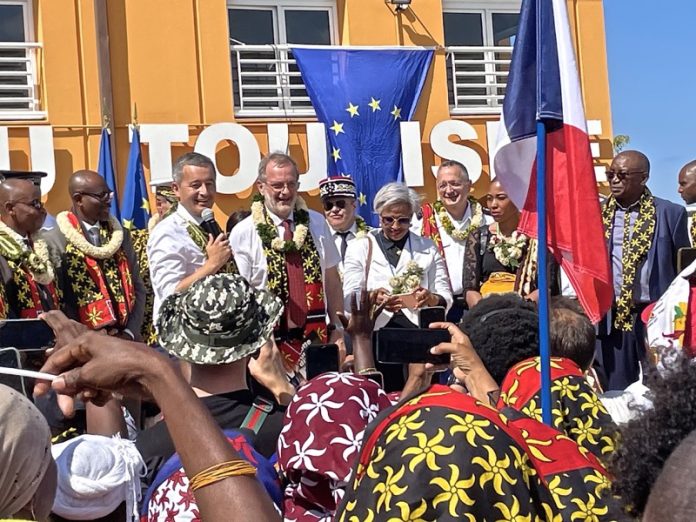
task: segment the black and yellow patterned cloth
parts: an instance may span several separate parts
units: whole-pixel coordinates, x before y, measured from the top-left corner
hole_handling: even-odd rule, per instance
[[[625,221],[622,245],[622,283],[619,296],[615,296],[616,302],[614,320],[614,327],[619,330],[626,331],[631,331],[633,327],[635,307],[634,298],[634,286],[636,275],[646,258],[652,242],[656,224],[656,209],[653,196],[646,187],[637,203],[638,207],[638,215],[629,233],[628,227],[629,221]],[[612,236],[614,219],[618,202],[612,195],[605,203],[602,209],[602,217],[605,230],[605,237],[608,241]]]
[[[484,521],[512,520],[521,521],[609,521],[617,519],[618,510],[608,493],[610,484],[604,469],[594,456],[583,454],[574,442],[554,429],[513,411],[518,418],[511,418],[465,395],[435,384],[424,392],[384,412],[373,422],[364,435],[360,458],[354,477],[337,512],[335,520],[344,522],[397,521]]]
[[[155,327],[153,323],[154,293],[152,286],[147,251],[147,244],[149,237],[149,230],[143,229],[130,231],[133,248],[138,262],[140,276],[146,291],[143,322],[141,330],[141,334],[144,344],[153,345],[157,343],[157,336]]]
[[[205,256],[207,259],[207,247],[209,239],[208,234],[199,226],[189,221],[186,226],[187,232],[192,240]],[[217,273],[222,273],[239,274],[238,269],[233,256]]]
[[[600,459],[605,459],[615,450],[616,425],[577,365],[571,359],[551,357],[551,366],[552,420],[554,427],[574,440],[583,449],[591,452]],[[511,368],[502,384],[499,409],[507,405],[542,423],[540,357],[534,357],[521,362]]]

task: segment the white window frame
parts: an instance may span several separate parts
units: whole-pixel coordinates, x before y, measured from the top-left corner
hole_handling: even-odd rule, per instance
[[[306,103],[307,98],[300,95],[296,100],[291,92],[298,92],[296,88],[288,90],[289,76],[299,75],[288,70],[293,61],[288,54],[289,46],[287,42],[285,11],[290,10],[319,11],[328,13],[330,45],[334,45],[338,40],[338,16],[336,0],[227,0],[227,9],[241,9],[270,10],[272,14],[273,26],[274,44],[263,46],[249,46],[249,51],[260,50],[274,50],[278,63],[278,92],[282,94],[281,99],[276,106],[261,108],[245,108],[242,93],[239,93],[240,107],[235,104],[234,110],[237,117],[259,117],[266,118],[280,117],[284,118],[301,117],[311,117],[316,116],[313,108],[305,106],[293,106],[293,99],[297,102]],[[230,40],[231,52],[236,52],[239,58],[245,46],[234,40]],[[236,75],[240,69],[236,69],[231,72]],[[238,84],[242,90],[241,75]]]
[[[491,2],[471,2],[459,0],[443,0],[443,15],[448,12],[461,13],[473,13],[482,14],[483,22],[482,34],[483,34],[483,46],[495,46],[493,39],[494,35],[492,20],[492,15],[500,13],[504,14],[508,13],[513,14],[519,14],[521,7],[521,1]]]
[[[497,47],[493,41],[494,35],[492,19],[492,15],[502,13],[519,14],[521,7],[521,1],[517,0],[484,2],[478,1],[454,0],[443,0],[443,14],[448,13],[469,13],[481,15],[483,43],[482,48],[486,48],[488,53],[493,47]],[[450,111],[452,115],[473,114],[497,114],[503,109],[499,99],[493,106],[473,106],[457,107],[456,102],[454,106],[450,106]],[[495,71],[495,65],[486,64],[485,70],[488,75],[493,75]],[[456,97],[457,95],[456,86],[453,86]],[[449,59],[446,64],[449,68]],[[448,84],[448,92],[450,87]]]
[[[29,70],[34,83],[31,87],[30,91],[34,101],[30,103],[32,109],[4,109],[0,108],[0,121],[45,119],[47,116],[45,111],[39,110],[40,106],[39,92],[40,88],[40,84],[38,75],[37,54],[43,46],[35,41],[33,0],[0,0],[0,6],[21,6],[24,26],[24,42],[12,42],[19,46],[23,43],[30,52],[28,53],[29,61]],[[1,43],[9,44],[9,42],[0,42]]]

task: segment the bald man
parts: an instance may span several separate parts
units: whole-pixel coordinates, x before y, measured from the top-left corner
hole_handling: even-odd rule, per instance
[[[696,159],[683,166],[679,173],[678,180],[678,192],[687,205],[691,205],[696,203]],[[689,218],[689,230],[692,246],[696,245],[696,220],[692,214]]]
[[[137,260],[128,231],[122,228],[116,219],[108,213],[113,195],[102,176],[93,171],[82,170],[74,173],[70,178],[68,188],[72,202],[72,210],[58,214],[56,227],[44,234],[48,242],[52,257],[56,265],[63,294],[63,305],[66,315],[95,330],[105,328],[116,331],[124,338],[139,340],[143,318],[146,292],[140,276]]]
[[[690,246],[685,209],[681,206],[653,196],[647,187],[651,164],[644,154],[637,150],[623,151],[614,158],[606,174],[611,192],[602,209],[615,293],[613,309],[600,324],[596,357],[597,372],[606,379],[605,390],[622,390],[639,378],[639,362],[645,358],[644,340],[644,327],[639,315],[649,303],[657,300],[666,290],[677,274],[677,252],[679,248]]]
[[[0,318],[36,318],[41,312],[59,308],[59,304],[54,279],[54,272],[45,242],[34,237],[42,225],[46,216],[46,212],[41,201],[40,187],[25,179],[6,179],[0,185]]]

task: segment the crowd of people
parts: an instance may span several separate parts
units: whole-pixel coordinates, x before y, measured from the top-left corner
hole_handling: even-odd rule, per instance
[[[694,443],[696,376],[689,360],[696,352],[692,280],[696,265],[680,266],[680,249],[690,247],[696,231],[682,206],[654,197],[647,188],[650,161],[639,151],[619,152],[607,170],[610,194],[601,205],[615,294],[613,307],[597,326],[588,321],[561,267],[549,256],[550,289],[537,288],[537,242],[517,231],[520,215],[501,183],[493,179],[483,200],[473,199],[467,168],[455,161],[443,161],[436,174],[437,201],[427,202],[403,183],[384,184],[372,201],[379,226],[372,228],[359,215],[360,195],[350,176],[329,177],[319,184],[322,212],[310,209],[299,195],[300,177],[294,158],[278,151],[262,158],[251,207],[231,214],[223,230],[210,215],[216,201],[216,168],[207,156],[188,152],[174,162],[171,185],[156,187],[157,211],[145,230],[135,230],[109,213],[114,195],[98,173],[81,169],[69,178],[70,209],[51,218],[42,205],[39,173],[6,173],[0,185],[0,319],[43,319],[56,335],[40,371],[58,377],[33,382],[33,395],[0,384],[0,519],[128,521],[227,520],[349,521],[464,520],[690,520],[696,512],[688,455]],[[382,328],[413,336],[415,329],[438,329],[447,341],[424,347],[422,360],[391,365],[376,355]],[[543,424],[537,300],[541,290],[552,294],[550,313],[552,422]],[[687,203],[696,202],[696,161],[679,173],[679,192]],[[311,361],[320,351],[327,369],[314,376]]]

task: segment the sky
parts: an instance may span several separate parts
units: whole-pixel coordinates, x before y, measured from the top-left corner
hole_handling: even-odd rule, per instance
[[[696,33],[693,28],[696,17],[696,3],[692,0],[668,0],[663,3],[649,0],[604,0],[605,22],[610,83],[611,105],[614,135],[627,134],[631,140],[627,148],[641,149],[651,160],[651,174],[648,185],[654,195],[683,204],[677,192],[677,175],[684,164],[696,158]]]

